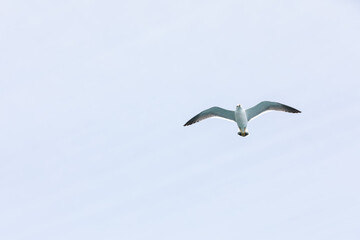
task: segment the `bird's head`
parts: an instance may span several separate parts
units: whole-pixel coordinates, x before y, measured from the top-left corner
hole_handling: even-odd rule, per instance
[[[241,108],[241,105],[239,104],[235,107],[237,108]]]

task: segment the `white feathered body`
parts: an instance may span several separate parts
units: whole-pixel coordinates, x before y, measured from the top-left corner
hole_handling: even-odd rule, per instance
[[[237,107],[235,111],[235,120],[238,126],[241,131],[245,132],[245,128],[247,127],[247,123],[248,123],[247,117],[245,109],[241,108],[242,107]]]

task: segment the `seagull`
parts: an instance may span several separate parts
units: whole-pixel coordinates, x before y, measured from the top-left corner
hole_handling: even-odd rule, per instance
[[[205,119],[212,117],[218,117],[222,118],[226,120],[235,121],[237,124],[240,131],[238,134],[243,137],[247,136],[249,133],[245,130],[247,130],[247,125],[249,121],[268,111],[274,110],[276,111],[280,111],[292,113],[301,113],[301,111],[286,105],[276,102],[264,101],[250,108],[245,110],[240,104],[236,106],[235,112],[218,107],[212,107],[201,112],[192,118],[183,125],[188,126]]]

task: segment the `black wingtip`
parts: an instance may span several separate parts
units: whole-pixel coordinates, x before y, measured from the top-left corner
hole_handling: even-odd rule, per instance
[[[301,111],[292,107],[285,105],[288,109],[289,112],[294,113],[301,113]]]
[[[197,122],[196,119],[198,115],[195,116],[185,123],[184,126],[188,126],[193,124]]]

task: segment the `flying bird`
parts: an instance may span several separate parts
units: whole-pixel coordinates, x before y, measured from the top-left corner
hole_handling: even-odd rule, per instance
[[[292,113],[301,113],[301,111],[286,105],[277,102],[263,101],[253,107],[245,110],[240,104],[236,106],[235,112],[218,107],[212,107],[201,112],[192,118],[183,125],[188,126],[195,123],[208,118],[213,117],[219,117],[226,120],[235,121],[239,129],[238,135],[245,137],[249,134],[247,131],[247,125],[249,121],[262,114],[268,111],[274,110],[277,111],[282,111]]]

